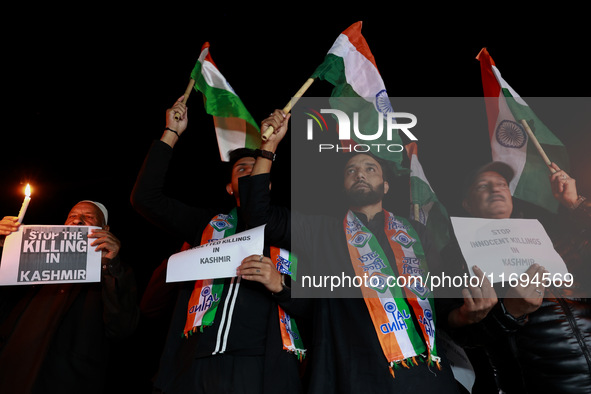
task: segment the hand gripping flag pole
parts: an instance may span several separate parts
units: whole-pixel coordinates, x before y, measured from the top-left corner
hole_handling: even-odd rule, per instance
[[[183,100],[183,104],[186,104],[190,94],[193,89],[195,84],[195,81],[192,77],[189,82],[185,91]],[[177,113],[175,113],[175,119],[177,122],[180,118],[180,115],[177,111]]]

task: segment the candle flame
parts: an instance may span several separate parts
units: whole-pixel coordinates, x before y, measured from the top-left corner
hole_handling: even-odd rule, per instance
[[[30,197],[31,191],[30,185],[28,183],[25,189],[25,195],[28,197]]]

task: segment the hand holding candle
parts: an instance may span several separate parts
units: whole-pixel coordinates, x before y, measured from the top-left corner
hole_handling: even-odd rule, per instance
[[[0,247],[4,240],[4,236],[10,235],[13,232],[17,231],[20,225],[17,221],[18,218],[14,216],[6,216],[0,220]]]
[[[29,184],[27,184],[25,191],[25,198],[19,212],[18,219],[18,223],[22,223],[25,214],[29,204],[30,200],[31,189]]]

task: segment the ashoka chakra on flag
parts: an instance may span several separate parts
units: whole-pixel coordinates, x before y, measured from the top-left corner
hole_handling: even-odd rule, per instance
[[[520,148],[524,146],[527,140],[527,136],[522,126],[517,123],[513,121],[507,120],[503,120],[498,126],[495,133],[497,142],[501,145],[505,147],[512,148]]]
[[[390,113],[388,112],[393,112],[393,109],[386,90],[384,89],[383,89],[376,94],[376,107],[380,113],[385,114]]]

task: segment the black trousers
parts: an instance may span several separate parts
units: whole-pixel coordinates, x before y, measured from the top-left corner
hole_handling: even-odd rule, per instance
[[[192,386],[187,392],[199,394],[260,394],[263,390],[263,372],[264,356],[236,356],[224,354],[196,359],[192,366],[193,372],[187,375],[192,377],[192,381],[187,383]]]

